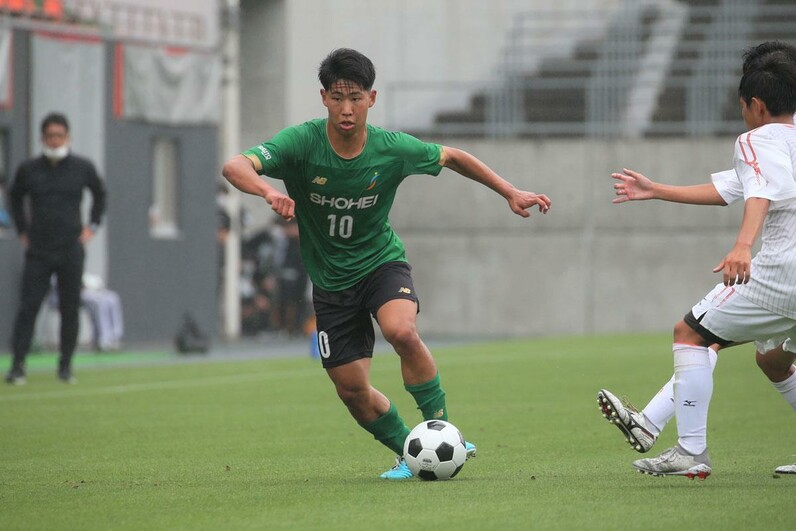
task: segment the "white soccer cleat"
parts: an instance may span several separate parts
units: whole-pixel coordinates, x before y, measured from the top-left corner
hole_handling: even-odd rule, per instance
[[[796,464],[792,464],[788,465],[784,465],[780,466],[775,469],[775,473],[780,474],[796,474]]]
[[[657,457],[637,460],[632,464],[639,472],[657,476],[675,475],[688,477],[690,479],[698,478],[704,480],[711,474],[712,470],[707,449],[698,455],[690,455],[678,445],[665,451]]]
[[[624,402],[605,389],[601,389],[597,396],[600,409],[604,417],[622,431],[628,444],[639,453],[644,453],[650,450],[655,442],[656,436],[649,430],[646,419],[643,414],[630,404]]]

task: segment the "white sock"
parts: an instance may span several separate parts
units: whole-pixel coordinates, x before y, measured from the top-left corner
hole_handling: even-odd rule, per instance
[[[674,398],[674,375],[659,391],[650,401],[642,411],[648,423],[648,427],[653,434],[657,437],[667,424],[675,415]],[[708,352],[711,368],[714,369],[717,362],[717,352],[708,347]]]
[[[708,353],[708,348],[693,345],[679,344],[673,344],[674,362],[674,401],[678,435],[678,443],[684,450],[694,455],[701,454],[707,447],[706,439],[708,410],[713,388],[712,369]]]
[[[796,372],[795,372],[782,382],[771,382],[774,386],[782,395],[785,400],[791,405],[794,410],[796,410]]]

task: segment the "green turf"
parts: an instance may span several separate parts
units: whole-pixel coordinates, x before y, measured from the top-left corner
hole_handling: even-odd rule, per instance
[[[447,348],[436,350],[452,420],[480,452],[453,481],[388,483],[376,477],[391,463],[391,455],[350,419],[323,371],[310,358],[92,368],[80,369],[75,387],[57,383],[50,371],[31,372],[27,387],[0,387],[0,529],[267,529],[749,529],[793,529],[792,501],[796,491],[796,477],[774,477],[774,465],[796,461],[793,413],[755,367],[752,347],[739,347],[720,355],[709,429],[714,474],[703,483],[675,477],[655,478],[634,473],[629,463],[639,456],[623,443],[619,432],[599,415],[594,394],[602,386],[643,402],[671,375],[671,355],[666,335],[528,340]],[[409,395],[402,389],[396,357],[380,353],[373,361],[372,383],[391,397],[411,425],[420,420]],[[664,449],[675,441],[672,425],[656,449]]]
[[[169,362],[179,360],[179,355],[165,350],[139,351],[124,350],[117,352],[76,352],[74,359],[74,366],[78,371],[86,367],[92,368],[106,366],[115,366],[133,364],[152,364],[160,362]],[[58,353],[49,351],[31,353],[26,360],[26,368],[28,372],[47,371],[54,373],[58,364]]]

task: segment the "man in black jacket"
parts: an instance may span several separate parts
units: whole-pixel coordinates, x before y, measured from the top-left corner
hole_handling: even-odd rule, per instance
[[[90,160],[69,153],[69,123],[63,114],[52,113],[45,117],[41,125],[43,154],[25,162],[18,169],[10,191],[10,204],[19,237],[26,250],[19,309],[16,316],[12,340],[13,363],[5,379],[8,384],[25,384],[25,360],[30,348],[36,319],[40,306],[50,287],[50,276],[56,275],[61,324],[58,378],[65,383],[75,383],[71,370],[71,361],[78,338],[79,310],[85,252],[84,245],[94,236],[105,209],[105,188]],[[83,226],[81,211],[82,194],[87,187],[93,196],[89,225]],[[24,208],[27,196],[29,209]]]

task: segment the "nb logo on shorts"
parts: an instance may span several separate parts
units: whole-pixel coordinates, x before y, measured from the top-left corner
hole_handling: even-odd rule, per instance
[[[322,186],[326,184],[327,182],[327,178],[321,176],[317,176],[312,180],[312,184],[317,184]]]
[[[412,293],[411,289],[405,287],[401,287],[398,291],[400,293],[406,294],[410,294]]]

